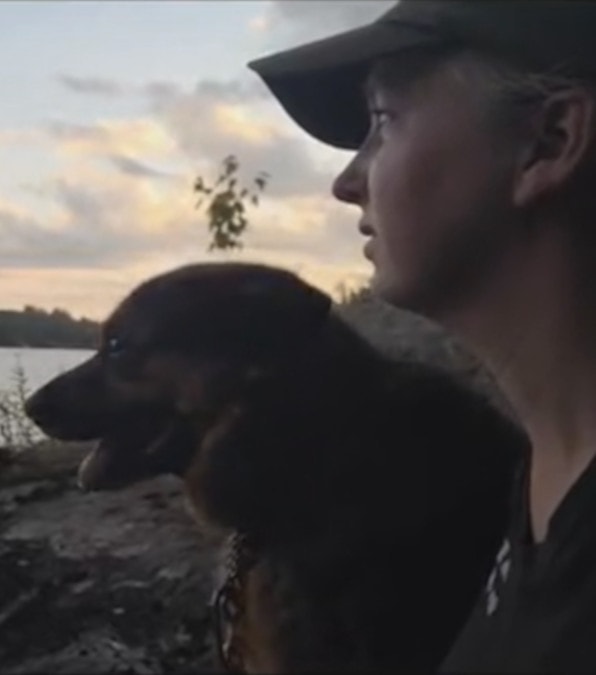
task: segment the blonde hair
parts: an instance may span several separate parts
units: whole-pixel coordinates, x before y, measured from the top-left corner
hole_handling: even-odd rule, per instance
[[[528,70],[474,51],[461,51],[456,58],[451,59],[447,66],[457,76],[466,81],[474,80],[474,84],[499,100],[506,100],[512,102],[523,102],[545,97],[551,94],[568,88],[580,86],[588,86],[587,82],[578,77],[567,73],[564,64],[541,71]]]
[[[500,119],[514,125],[523,124],[533,106],[538,106],[553,94],[567,90],[580,88],[586,90],[596,99],[596,82],[571,73],[564,63],[544,70],[535,70],[514,65],[473,50],[465,50],[444,61],[444,68],[455,78],[469,87],[488,107],[488,111],[496,120]]]
[[[596,103],[596,80],[572,74],[564,64],[545,70],[532,70],[509,64],[475,52],[468,52],[446,62],[446,68],[451,69],[453,76],[473,86],[469,88],[483,97],[489,123],[497,124],[501,130],[505,129],[514,141],[525,137],[532,117],[531,113],[553,94],[574,89],[585,90]],[[579,250],[591,256],[596,244],[596,200],[594,196],[596,188],[596,115],[592,122],[592,133],[591,144],[566,189],[566,198],[563,206],[570,231],[575,235]]]

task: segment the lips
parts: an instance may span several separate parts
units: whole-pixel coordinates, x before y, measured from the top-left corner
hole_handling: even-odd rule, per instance
[[[358,229],[361,234],[365,236],[374,236],[375,232],[371,224],[363,220],[361,220],[358,225]]]
[[[79,487],[87,491],[117,489],[144,479],[166,473],[182,475],[188,466],[196,450],[198,441],[195,437],[194,428],[183,419],[171,418],[167,416],[149,416],[144,419],[138,419],[100,439],[79,467],[78,478]]]
[[[128,464],[120,460],[120,467],[118,467],[117,454],[111,451],[104,443],[98,442],[96,446],[85,458],[81,464],[78,471],[77,481],[80,488],[86,491],[98,490],[116,488],[125,483],[127,474],[131,474],[130,470],[120,470]]]
[[[155,474],[154,458],[147,451],[147,447],[164,435],[165,429],[155,429],[153,434],[146,433],[136,437],[132,434],[118,433],[99,439],[94,448],[85,458],[79,467],[78,476],[78,486],[87,491],[96,490],[116,489],[149,476]]]
[[[151,464],[139,449],[133,448],[120,447],[113,439],[102,439],[85,458],[79,467],[77,481],[80,488],[86,491],[118,489],[154,474]]]
[[[370,238],[365,244],[363,248],[363,253],[364,257],[372,261],[373,257],[374,239]]]
[[[373,251],[374,246],[373,241],[376,233],[370,222],[369,222],[363,218],[358,224],[358,229],[360,233],[368,239],[364,245],[363,250],[363,254],[365,258],[372,261]]]

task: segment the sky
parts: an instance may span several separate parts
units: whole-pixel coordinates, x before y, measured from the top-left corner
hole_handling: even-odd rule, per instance
[[[309,137],[291,121],[246,63],[253,58],[371,21],[393,4],[384,0],[268,0],[50,1],[5,0],[0,3],[0,167],[0,309],[19,309],[28,304],[50,310],[58,306],[77,316],[104,319],[117,302],[141,280],[181,264],[212,260],[245,260],[283,266],[333,294],[340,284],[358,286],[371,274],[357,230],[358,210],[335,202],[330,193],[332,179],[351,157],[349,153],[329,148]],[[243,250],[232,253],[209,253],[205,213],[197,209],[192,186],[197,175],[213,180],[224,157],[231,153],[238,157],[244,182],[263,170],[271,175],[263,201],[252,212]]]

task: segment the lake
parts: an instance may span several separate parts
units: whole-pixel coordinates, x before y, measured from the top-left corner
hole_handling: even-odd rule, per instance
[[[15,370],[21,365],[25,373],[27,390],[31,392],[56,375],[78,364],[90,356],[93,352],[86,350],[56,349],[16,348],[0,348],[0,390],[12,390],[15,386]]]

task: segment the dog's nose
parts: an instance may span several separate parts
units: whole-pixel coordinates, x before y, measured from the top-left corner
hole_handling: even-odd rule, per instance
[[[99,438],[105,429],[105,411],[100,411],[87,405],[84,397],[77,391],[78,399],[62,382],[52,381],[35,392],[24,401],[23,411],[42,431],[50,437],[66,441],[77,440],[81,441]]]
[[[24,403],[24,412],[34,423],[43,428],[43,427],[51,422],[55,412],[52,408],[48,398],[45,394],[44,390],[42,389],[31,395]]]

